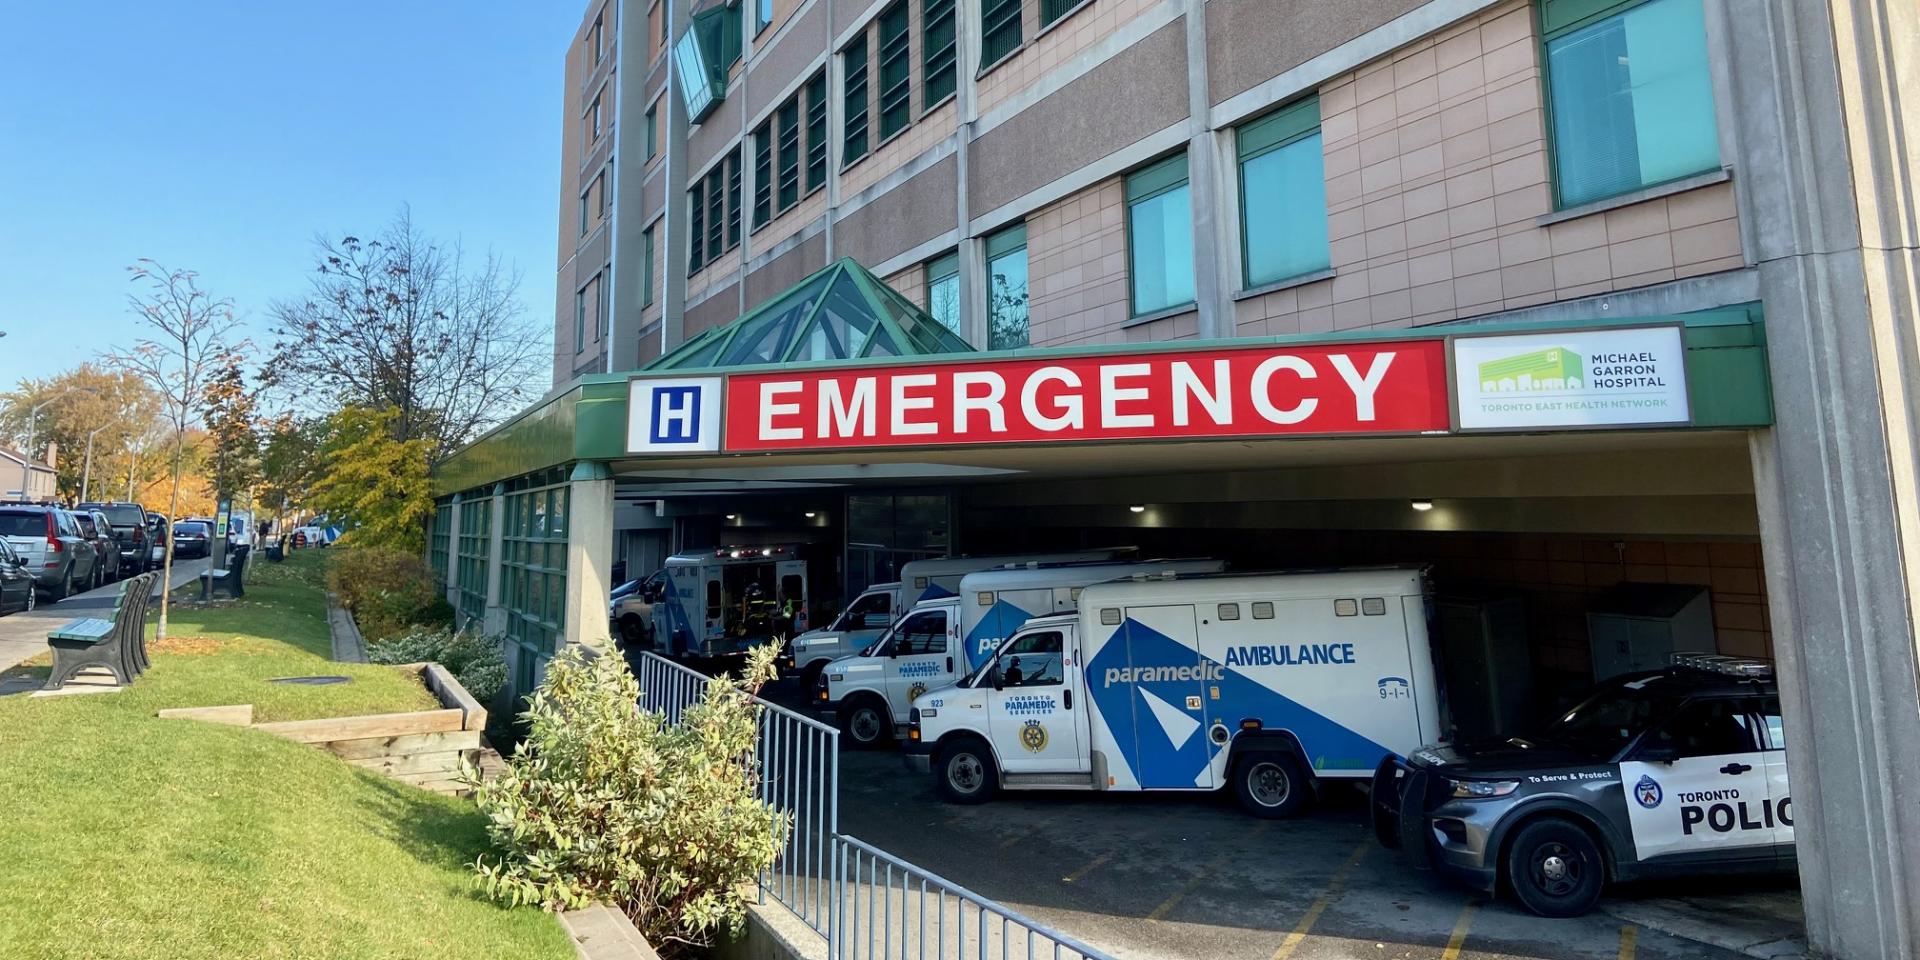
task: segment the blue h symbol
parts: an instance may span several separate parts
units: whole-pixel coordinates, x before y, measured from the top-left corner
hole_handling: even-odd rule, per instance
[[[651,443],[699,443],[701,387],[689,385],[685,386],[662,386],[654,388],[652,395]]]

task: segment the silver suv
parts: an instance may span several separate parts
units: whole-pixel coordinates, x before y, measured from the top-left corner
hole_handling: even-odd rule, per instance
[[[90,541],[84,537],[73,515],[58,507],[46,504],[0,504],[0,538],[4,538],[34,577],[42,593],[57,601],[94,582],[97,563],[96,550]]]

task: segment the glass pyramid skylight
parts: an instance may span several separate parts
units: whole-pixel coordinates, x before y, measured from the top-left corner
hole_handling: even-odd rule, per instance
[[[704,332],[646,366],[648,370],[692,369],[800,362],[834,361],[868,357],[908,357],[931,354],[973,352],[965,341],[850,258],[842,258],[731,323]]]

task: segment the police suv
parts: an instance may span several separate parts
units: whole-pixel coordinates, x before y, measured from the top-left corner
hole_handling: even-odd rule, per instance
[[[1796,867],[1792,809],[1777,687],[1768,662],[1702,654],[1677,654],[1670,669],[1614,677],[1534,736],[1480,744],[1435,744],[1382,761],[1374,776],[1372,803],[1376,833],[1384,845],[1402,849],[1415,866],[1437,868],[1491,894],[1504,886],[1531,912],[1550,917],[1578,916],[1594,905],[1606,883],[1673,874],[1782,871]]]

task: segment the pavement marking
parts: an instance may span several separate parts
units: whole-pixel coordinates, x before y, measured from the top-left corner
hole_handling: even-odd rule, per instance
[[[1062,878],[1062,882],[1071,883],[1078,880],[1111,860],[1113,855],[1110,853],[1101,855],[1072,873]]]
[[[1304,940],[1330,902],[1341,894],[1349,874],[1357,866],[1374,844],[1373,839],[1369,838],[1361,843],[1331,878],[1322,893],[1310,906],[1300,921],[1273,954],[1272,960],[1287,960]]]
[[[1457,960],[1468,932],[1473,914],[1481,904],[1476,900],[1467,903],[1464,907],[1441,956],[1441,960]]]
[[[1263,820],[1247,833],[1241,846],[1226,850],[1202,866],[1196,875],[1159,905],[1148,915],[1147,920],[1156,923],[1163,920],[1202,882],[1224,866],[1228,859],[1242,852],[1242,847],[1261,836],[1271,826],[1271,821]]]
[[[1023,833],[1016,834],[1002,841],[997,845],[998,849],[1006,850],[1046,832],[1053,826],[1055,818],[1048,817],[1042,819],[1031,829]]]
[[[1637,927],[1631,924],[1622,925],[1620,932],[1620,944],[1618,954],[1619,960],[1635,960],[1637,944]]]

